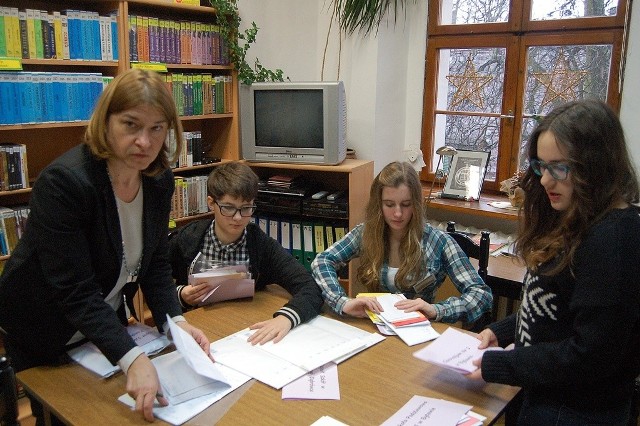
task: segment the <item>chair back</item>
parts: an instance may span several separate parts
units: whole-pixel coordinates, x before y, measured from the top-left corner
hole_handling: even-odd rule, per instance
[[[482,230],[479,244],[474,241],[469,235],[455,230],[455,222],[451,221],[447,223],[447,232],[456,242],[467,256],[478,260],[478,274],[486,284],[488,280],[488,268],[490,249],[490,233]],[[496,304],[497,298],[494,297],[494,304],[491,311],[484,314],[473,323],[464,323],[463,328],[476,332],[480,331],[494,319],[494,313],[497,307]]]
[[[17,387],[15,373],[8,359],[4,356],[0,356],[0,425],[5,426],[19,426],[18,417],[18,406]]]
[[[468,257],[478,259],[478,273],[485,282],[487,281],[488,269],[490,250],[490,231],[481,231],[480,243],[478,244],[466,234],[455,230],[455,222],[449,221],[447,224],[447,233],[453,238]]]

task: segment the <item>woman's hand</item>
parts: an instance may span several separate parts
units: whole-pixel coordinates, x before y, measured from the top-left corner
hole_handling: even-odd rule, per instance
[[[435,309],[432,305],[420,298],[414,299],[406,299],[398,301],[393,305],[398,309],[407,312],[421,311],[430,319],[436,319],[437,313]]]
[[[198,306],[203,300],[207,294],[210,290],[210,287],[206,285],[199,285],[195,286],[191,285],[185,285],[182,289],[179,294],[181,299],[187,304],[191,306]]]
[[[144,419],[150,422],[154,421],[153,408],[154,403],[157,399],[161,406],[168,406],[168,401],[162,394],[157,373],[155,368],[149,359],[145,354],[140,354],[133,362],[130,366],[127,372],[126,392],[135,400],[135,411],[143,412]]]
[[[488,347],[498,347],[498,340],[496,336],[491,329],[487,328],[478,334],[478,339],[482,340],[477,349],[484,349]]]
[[[343,307],[343,314],[347,314],[356,317],[365,318],[368,316],[366,310],[372,311],[377,314],[383,311],[383,309],[381,305],[375,297],[359,297],[357,298],[349,299]]]
[[[273,340],[273,343],[277,343],[284,338],[286,334],[290,331],[292,325],[290,320],[285,315],[279,315],[271,319],[254,324],[249,327],[252,330],[258,330],[248,338],[248,342],[254,345],[259,344],[261,345]]]
[[[175,323],[194,338],[194,339],[206,354],[211,358],[210,351],[210,343],[208,339],[204,333],[200,329],[196,328],[191,325],[186,321],[180,321]]]
[[[467,378],[472,380],[483,381],[481,369],[482,355],[481,357],[477,359],[472,361],[473,365],[477,366],[479,368],[478,369],[470,373],[466,374]]]

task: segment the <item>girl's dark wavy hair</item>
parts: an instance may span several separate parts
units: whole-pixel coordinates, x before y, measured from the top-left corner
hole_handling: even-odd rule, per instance
[[[554,136],[560,150],[567,159],[570,170],[569,177],[574,185],[572,202],[566,211],[555,211],[538,177],[529,166],[522,180],[522,187],[525,192],[525,200],[522,208],[517,250],[529,268],[535,271],[543,263],[556,259],[555,265],[547,274],[554,275],[571,265],[576,249],[589,229],[620,202],[638,203],[639,193],[637,175],[627,149],[623,130],[616,113],[605,103],[595,100],[584,100],[566,103],[556,108],[542,120],[530,136],[528,143],[528,160],[537,158],[538,139],[543,132],[550,131]]]

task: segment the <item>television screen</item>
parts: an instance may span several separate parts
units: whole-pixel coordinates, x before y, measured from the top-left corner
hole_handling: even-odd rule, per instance
[[[324,135],[323,122],[323,92],[321,88],[316,90],[282,90],[260,91],[254,92],[255,118],[255,145],[262,147],[315,148],[322,148]]]

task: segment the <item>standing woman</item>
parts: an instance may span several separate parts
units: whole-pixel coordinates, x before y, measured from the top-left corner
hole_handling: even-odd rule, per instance
[[[126,332],[127,310],[139,285],[158,326],[166,326],[167,314],[195,338],[204,351],[209,352],[209,342],[203,333],[186,322],[175,294],[168,257],[168,220],[174,184],[166,141],[169,129],[173,129],[178,141],[178,153],[182,144],[182,128],[171,96],[157,73],[133,69],[122,73],[107,86],[98,101],[87,128],[84,143],[70,150],[54,161],[37,177],[30,200],[31,210],[26,231],[8,261],[0,278],[0,326],[4,331],[6,349],[17,371],[36,366],[65,362],[67,348],[86,339],[94,343],[113,364],[117,363],[127,375],[126,391],[136,400],[136,408],[149,421],[153,420],[152,406],[155,400],[166,406],[155,368]],[[42,422],[42,407],[31,397],[33,414]]]
[[[393,162],[384,167],[374,180],[372,184],[364,223],[357,226],[343,238],[317,256],[312,264],[312,273],[322,292],[326,302],[335,312],[365,318],[367,309],[377,313],[382,309],[375,297],[349,298],[338,281],[337,270],[353,258],[360,257],[360,265],[357,271],[357,280],[371,292],[403,292],[408,299],[396,303],[396,307],[407,312],[420,311],[432,320],[452,323],[461,320],[472,322],[492,308],[492,294],[464,253],[450,236],[426,223],[424,216],[422,187],[417,173],[408,162]],[[435,302],[435,293],[448,275],[461,295]]]
[[[491,325],[480,333],[481,347],[515,344],[515,349],[506,351],[487,351],[476,364],[482,368],[471,374],[471,378],[523,387],[523,401],[517,425],[561,424],[566,425],[627,425],[631,409],[634,380],[640,372],[640,210],[631,204],[639,201],[638,181],[626,147],[623,131],[617,116],[606,104],[591,100],[571,102],[558,107],[545,117],[530,137],[528,151],[530,166],[523,179],[525,199],[517,249],[529,269],[524,284],[524,296],[519,312]]]

